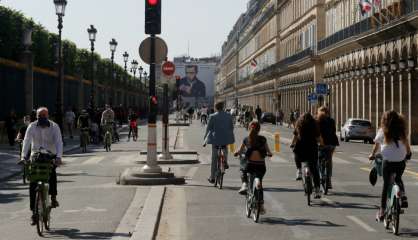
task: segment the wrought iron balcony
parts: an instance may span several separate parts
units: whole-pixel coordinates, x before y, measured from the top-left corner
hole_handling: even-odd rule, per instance
[[[306,57],[311,57],[313,56],[315,52],[314,49],[316,48],[308,47],[310,48],[306,48],[306,49],[299,52],[278,62],[279,66],[286,66],[298,61]]]

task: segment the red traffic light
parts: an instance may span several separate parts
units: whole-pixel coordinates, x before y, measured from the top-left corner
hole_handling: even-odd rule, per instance
[[[159,0],[147,0],[147,1],[150,6],[154,6],[158,4]]]
[[[156,96],[152,96],[151,98],[151,102],[155,105],[157,105],[158,101]]]

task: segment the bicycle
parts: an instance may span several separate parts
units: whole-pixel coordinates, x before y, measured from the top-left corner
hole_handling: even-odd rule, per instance
[[[216,146],[218,159],[217,164],[217,168],[215,177],[215,181],[214,186],[220,188],[218,189],[222,189],[223,185],[223,179],[225,172],[225,158],[226,158],[225,154],[226,146]]]
[[[28,184],[27,183],[27,178],[28,174],[27,173],[28,169],[27,166],[23,165],[22,168],[22,180],[24,185]],[[19,144],[19,151],[21,157],[23,146],[23,140],[21,139],[17,139],[15,142]]]
[[[302,182],[303,186],[306,198],[307,198],[307,205],[310,206],[311,206],[311,196],[313,192],[313,181],[311,172],[309,166],[307,162],[305,162],[303,163],[303,167]]]
[[[392,226],[392,231],[394,235],[398,235],[399,233],[400,218],[400,214],[403,213],[401,200],[402,194],[399,184],[395,181],[396,175],[394,172],[391,176],[391,182],[386,194],[387,194],[387,201],[386,208],[384,214],[383,223],[385,228],[388,229]],[[381,154],[377,154],[374,159],[374,166],[378,172],[378,173],[382,173],[382,168],[383,158]],[[377,221],[380,219],[376,219]]]
[[[325,158],[327,154],[324,152],[329,150],[325,148],[327,147],[320,147],[319,152],[319,156],[318,154],[319,160],[319,170],[321,182],[320,182],[323,189],[324,196],[328,194],[330,178],[329,180],[328,168],[327,167],[329,159]]]
[[[52,207],[49,198],[49,181],[50,175],[56,156],[48,152],[40,150],[42,151],[35,153],[32,157],[32,161],[29,165],[29,176],[30,182],[37,182],[37,186],[35,192],[35,205],[34,214],[36,218],[36,226],[38,235],[42,237],[43,235],[44,229],[48,231],[50,230],[51,218],[51,213]]]
[[[104,145],[104,148],[106,149],[106,153],[107,152],[111,151],[112,137],[112,126],[111,124],[107,124],[105,127],[104,142],[105,147]]]
[[[246,215],[249,219],[252,216],[254,222],[258,223],[261,210],[261,195],[263,190],[260,178],[259,178],[252,174],[248,173],[247,174],[249,180],[249,184],[248,189],[246,195]]]
[[[202,115],[201,118],[201,122],[203,126],[207,125],[207,116],[206,115]]]
[[[80,143],[82,151],[84,153],[88,152],[87,151],[87,147],[89,140],[89,128],[82,128],[80,129],[81,133],[80,139],[81,145]]]

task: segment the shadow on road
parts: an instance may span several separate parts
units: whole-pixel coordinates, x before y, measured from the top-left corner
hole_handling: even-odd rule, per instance
[[[0,193],[0,204],[6,204],[18,201],[22,201],[23,199],[28,198],[28,195],[24,194],[16,193],[5,193],[7,194]]]
[[[401,227],[400,231],[399,236],[403,238],[416,238],[414,239],[418,238],[418,229],[402,228]]]
[[[275,188],[270,187],[268,188],[264,188],[262,189],[266,192],[290,192],[288,193],[297,192],[303,192],[304,190],[300,188],[296,189],[291,188],[287,188],[273,187]]]
[[[64,228],[60,229],[54,229],[45,236],[45,238],[56,239],[60,239],[64,238],[73,239],[110,239],[113,237],[129,237],[132,235],[130,234],[119,234],[107,232],[82,232],[78,229],[68,228]]]
[[[380,198],[380,196],[374,195],[369,194],[365,193],[342,192],[331,192],[330,195],[337,196],[347,197],[360,198]]]
[[[273,217],[268,217],[264,218],[261,218],[261,222],[263,223],[275,225],[279,224],[289,226],[307,226],[326,227],[343,227],[346,225],[341,225],[333,223],[329,221],[318,221],[310,219],[289,219]]]

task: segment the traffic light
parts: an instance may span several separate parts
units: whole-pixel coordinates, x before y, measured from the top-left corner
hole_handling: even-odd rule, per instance
[[[161,34],[161,1],[163,0],[145,0],[145,33],[148,34]]]

